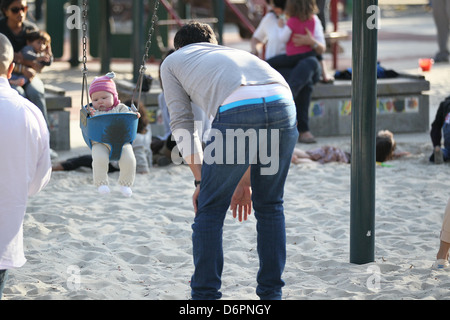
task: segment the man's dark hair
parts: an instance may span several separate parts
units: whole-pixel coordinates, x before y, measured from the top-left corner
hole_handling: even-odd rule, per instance
[[[47,45],[51,43],[51,39],[50,35],[46,32],[42,30],[35,30],[31,29],[33,30],[27,30],[26,34],[25,35],[26,40],[32,42],[40,39],[44,41]]]
[[[273,0],[273,3],[274,7],[280,8],[284,10],[286,6],[286,0]]]
[[[381,136],[377,136],[376,139],[376,161],[379,162],[383,162],[392,159],[394,150],[395,150],[396,145],[392,143],[392,141],[390,137]]]
[[[273,7],[280,8],[284,10],[285,9],[286,1],[288,0],[266,0],[266,3],[269,5],[273,5]]]
[[[176,50],[187,45],[195,43],[204,42],[212,43],[217,44],[217,41],[214,32],[211,27],[207,24],[197,22],[193,21],[183,26],[179,29],[175,35],[174,40],[174,46]]]

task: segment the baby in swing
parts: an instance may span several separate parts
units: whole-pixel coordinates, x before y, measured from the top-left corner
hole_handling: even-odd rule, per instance
[[[92,105],[89,111],[90,115],[94,116],[107,113],[136,113],[139,119],[140,114],[132,111],[124,104],[119,101],[115,83],[113,80],[115,73],[111,72],[104,76],[96,77],[92,82],[89,88],[89,95],[91,99]],[[111,192],[108,185],[108,169],[110,149],[109,145],[103,143],[92,141],[92,153],[93,163],[92,161],[94,183],[100,194],[107,194]],[[120,190],[123,195],[127,197],[131,197],[132,193],[131,187],[134,182],[136,170],[136,159],[132,147],[130,143],[125,143],[122,148],[121,156],[118,162],[120,169],[119,180]]]

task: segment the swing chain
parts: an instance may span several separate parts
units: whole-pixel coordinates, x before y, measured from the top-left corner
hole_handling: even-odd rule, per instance
[[[136,87],[134,89],[132,99],[131,107],[137,112],[137,109],[134,104],[134,99],[136,92],[138,85],[139,87],[138,106],[140,103],[143,80],[146,69],[145,63],[148,58],[148,53],[150,49],[151,45],[151,39],[154,31],[154,27],[158,19],[157,15],[157,11],[159,6],[159,0],[154,0],[154,9],[152,17],[151,26],[148,33],[148,38],[146,44],[141,66],[139,72],[139,76]],[[83,12],[82,10],[83,18],[82,28],[83,34],[82,38],[83,40],[83,66],[82,73],[83,79],[81,101],[82,107],[85,105],[83,104],[85,92],[86,90],[86,98],[87,102],[86,106],[89,107],[89,102],[87,78],[87,72],[88,70],[86,65],[87,63],[87,16],[88,12],[87,7],[88,7],[87,0],[83,0]]]
[[[149,29],[147,41],[145,47],[144,53],[141,65],[139,72],[139,75],[137,83],[135,88],[134,89],[132,97],[131,107],[135,109],[134,111],[138,111],[134,104],[134,99],[138,86],[139,88],[138,103],[138,107],[140,104],[142,88],[143,81],[146,68],[145,64],[148,59],[148,53],[150,49],[151,45],[151,41],[154,30],[154,27],[158,19],[157,15],[157,11],[159,6],[159,0],[154,0],[154,8],[152,18],[151,25]]]
[[[88,91],[87,76],[87,72],[88,70],[86,65],[87,63],[87,0],[83,0],[83,12],[82,10],[83,18],[82,28],[83,34],[82,38],[83,42],[82,44],[83,46],[83,64],[82,75],[83,79],[82,84],[82,91],[81,102],[83,108],[84,95],[86,90],[87,109],[88,107],[89,109],[89,98]]]
[[[154,9],[153,13],[152,18],[151,26],[148,33],[148,38],[147,40],[143,58],[142,63],[145,69],[145,66],[146,60],[148,60],[148,53],[150,49],[152,35],[154,31],[154,27],[158,19],[157,12],[159,5],[159,0],[155,0]]]

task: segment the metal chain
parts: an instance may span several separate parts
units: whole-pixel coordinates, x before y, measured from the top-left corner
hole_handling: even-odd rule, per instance
[[[147,59],[148,61],[148,53],[151,46],[152,35],[154,31],[154,26],[158,19],[157,12],[159,5],[159,0],[153,0],[155,1],[153,15],[152,14],[152,19],[151,26],[148,33],[148,38],[146,43],[142,64],[144,67]]]
[[[134,99],[136,92],[139,87],[138,103],[138,107],[140,104],[142,88],[143,81],[146,68],[145,64],[148,59],[148,53],[150,49],[152,37],[154,30],[155,25],[158,19],[157,15],[157,11],[159,6],[159,0],[155,0],[151,24],[149,29],[148,36],[141,65],[139,72],[138,80],[134,89],[132,97],[131,108],[136,109],[135,111],[138,111],[134,104]]]
[[[83,0],[83,19],[82,28],[83,34],[82,38],[83,42],[83,66],[82,73],[83,81],[82,86],[81,105],[84,106],[84,103],[83,105],[85,90],[86,92],[86,96],[87,102],[86,106],[89,107],[89,97],[88,93],[87,74],[88,69],[87,68],[87,14],[87,0]]]
[[[142,62],[139,73],[139,77],[135,88],[133,92],[131,107],[136,111],[138,111],[134,104],[134,97],[136,93],[138,86],[139,88],[138,105],[139,107],[141,96],[143,80],[146,69],[145,63],[148,59],[148,53],[150,49],[151,45],[151,39],[154,31],[154,27],[158,19],[157,15],[157,11],[159,6],[159,0],[154,0],[154,9],[152,17],[151,26],[149,29],[148,36],[143,57]],[[83,79],[82,90],[81,103],[83,107],[85,105],[83,104],[85,92],[86,90],[86,96],[87,102],[86,106],[89,106],[89,101],[87,79],[87,72],[88,70],[86,65],[87,63],[87,16],[88,12],[87,7],[87,0],[83,0],[83,21],[82,25],[83,37],[82,35],[83,43],[83,66],[82,73]]]

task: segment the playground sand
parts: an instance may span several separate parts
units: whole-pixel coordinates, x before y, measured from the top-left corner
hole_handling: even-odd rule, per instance
[[[117,173],[110,174],[111,196],[100,197],[92,184],[92,171],[82,169],[70,172],[54,172],[48,186],[39,194],[30,199],[24,226],[25,246],[27,261],[24,267],[10,272],[10,277],[4,292],[4,300],[29,299],[145,299],[158,300],[190,298],[189,280],[193,271],[191,240],[191,226],[194,216],[191,201],[193,189],[192,176],[187,165],[172,165],[168,167],[153,168],[150,174],[137,175],[132,198],[123,198],[118,190]],[[286,184],[285,203],[287,242],[287,263],[283,278],[286,282],[283,298],[288,300],[307,299],[447,299],[450,282],[450,272],[431,270],[439,242],[439,233],[445,206],[448,198],[448,165],[430,165],[427,159],[432,147],[424,135],[396,135],[400,149],[410,151],[413,155],[376,167],[376,199],[375,258],[373,262],[361,265],[350,263],[350,192],[351,186],[350,165],[337,163],[292,165]],[[248,221],[240,223],[228,213],[224,228],[224,247],[225,261],[222,290],[224,299],[257,299],[255,291],[258,262],[256,243],[255,219],[252,214]],[[320,139],[320,144],[330,144],[346,149],[350,147],[350,140],[341,138]]]

